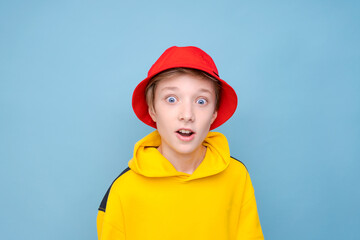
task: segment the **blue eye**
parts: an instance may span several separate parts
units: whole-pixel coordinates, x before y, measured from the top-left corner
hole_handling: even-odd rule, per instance
[[[207,100],[206,100],[202,98],[198,100],[197,99],[197,103],[201,105],[203,105],[207,103]]]
[[[170,97],[166,98],[166,101],[170,103],[175,103],[176,102],[176,98],[174,97]]]

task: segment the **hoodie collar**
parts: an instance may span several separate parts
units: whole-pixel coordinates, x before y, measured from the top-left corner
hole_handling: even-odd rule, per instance
[[[216,132],[209,132],[203,143],[207,148],[206,154],[202,162],[192,174],[185,173],[177,171],[173,165],[156,149],[161,143],[161,138],[157,130],[145,136],[145,137],[135,144],[133,157],[129,162],[129,166],[134,172],[147,177],[179,177],[185,181],[207,177],[221,172],[226,169],[230,161],[230,153],[227,140],[223,134]]]

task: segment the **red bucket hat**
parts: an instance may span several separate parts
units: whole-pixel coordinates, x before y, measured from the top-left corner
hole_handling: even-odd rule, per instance
[[[133,93],[132,100],[132,106],[136,115],[141,121],[150,126],[156,128],[156,123],[151,118],[148,112],[148,106],[146,102],[145,89],[150,80],[156,75],[163,71],[173,68],[177,68],[179,67],[197,69],[205,72],[209,74],[220,81],[221,85],[220,102],[217,117],[210,127],[210,130],[217,128],[228,120],[235,112],[237,105],[237,95],[233,88],[220,78],[215,63],[209,55],[199,48],[191,46],[185,47],[180,47],[174,46],[167,49],[151,67],[146,78],[138,84]]]

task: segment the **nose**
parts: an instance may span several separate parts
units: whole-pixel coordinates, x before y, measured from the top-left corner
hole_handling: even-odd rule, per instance
[[[193,122],[195,119],[194,111],[193,106],[191,103],[187,103],[183,102],[181,105],[180,111],[179,114],[179,120],[187,122]]]

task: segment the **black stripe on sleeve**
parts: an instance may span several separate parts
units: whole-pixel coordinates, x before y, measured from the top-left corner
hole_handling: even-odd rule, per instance
[[[131,169],[128,166],[112,183],[110,187],[108,189],[102,200],[100,205],[98,209],[100,211],[106,212],[105,211],[109,193],[111,188],[113,184],[119,177]]]

